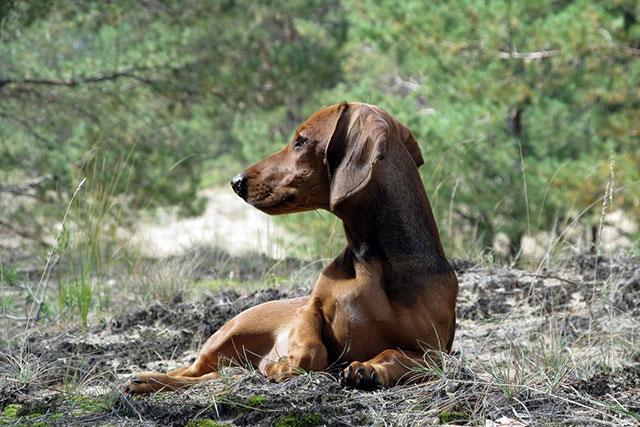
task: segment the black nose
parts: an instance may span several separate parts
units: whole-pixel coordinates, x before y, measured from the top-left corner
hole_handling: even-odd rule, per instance
[[[247,182],[246,178],[243,173],[241,173],[233,177],[231,181],[231,185],[235,193],[242,198],[246,200],[247,192]]]

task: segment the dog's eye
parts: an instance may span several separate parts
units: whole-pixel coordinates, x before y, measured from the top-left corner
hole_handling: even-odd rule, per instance
[[[308,141],[308,139],[300,136],[301,137],[298,137],[294,143],[293,147],[295,151],[299,151]]]

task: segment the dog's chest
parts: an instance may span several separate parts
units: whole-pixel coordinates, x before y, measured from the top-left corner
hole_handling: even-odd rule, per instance
[[[371,357],[383,348],[387,344],[388,340],[384,325],[392,315],[386,295],[382,289],[378,292],[370,288],[358,288],[339,294],[332,298],[331,306],[325,313],[325,324],[323,340],[334,360],[354,360],[366,357]]]

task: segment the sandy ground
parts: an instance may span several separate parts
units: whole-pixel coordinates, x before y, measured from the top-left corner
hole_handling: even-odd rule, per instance
[[[272,258],[281,258],[285,256],[284,244],[292,238],[284,229],[274,223],[273,218],[259,211],[246,203],[229,188],[206,189],[200,194],[208,199],[205,211],[202,215],[194,218],[179,218],[175,211],[160,211],[156,217],[143,219],[135,228],[131,243],[138,246],[143,257],[158,258],[181,255],[193,247],[202,245],[215,246],[233,255],[249,252],[262,253]]]

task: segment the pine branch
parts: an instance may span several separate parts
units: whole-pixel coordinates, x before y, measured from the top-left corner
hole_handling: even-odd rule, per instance
[[[75,87],[82,84],[89,84],[116,80],[122,78],[128,78],[133,79],[148,85],[153,85],[157,82],[153,80],[135,73],[137,71],[145,71],[150,69],[142,67],[117,71],[107,74],[92,76],[85,76],[73,77],[66,80],[44,79],[0,79],[0,87],[13,84],[27,84],[53,86],[58,86]]]
[[[5,192],[10,193],[14,195],[23,195],[27,193],[32,189],[37,187],[44,182],[49,181],[55,180],[58,178],[52,174],[47,176],[41,176],[36,178],[29,182],[25,183],[16,183],[6,184],[0,185],[0,192]]]

